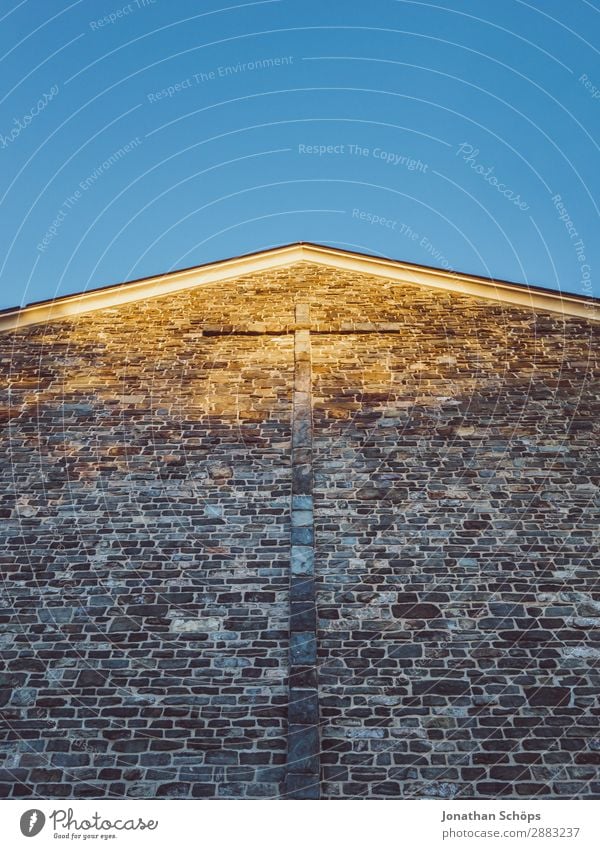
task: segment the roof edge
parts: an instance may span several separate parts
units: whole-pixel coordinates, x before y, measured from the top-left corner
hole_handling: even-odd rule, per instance
[[[528,308],[534,311],[551,312],[600,322],[600,299],[488,278],[438,269],[307,242],[298,242],[201,265],[70,295],[0,311],[0,333],[31,325],[157,297],[207,284],[305,261],[336,268],[379,276],[401,283],[430,287]]]

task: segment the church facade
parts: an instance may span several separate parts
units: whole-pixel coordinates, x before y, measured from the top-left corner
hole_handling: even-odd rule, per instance
[[[599,528],[600,312],[596,301],[300,244],[0,314],[2,374],[2,614],[0,618],[0,794],[6,798],[387,799],[600,798],[600,641]]]

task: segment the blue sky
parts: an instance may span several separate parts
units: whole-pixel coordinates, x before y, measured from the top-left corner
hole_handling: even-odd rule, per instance
[[[311,241],[403,260],[600,297],[600,241],[598,235],[600,107],[600,4],[583,0],[501,0],[441,0],[437,2],[285,0],[225,4],[228,0],[77,0],[0,0],[0,308],[45,299],[296,241]]]

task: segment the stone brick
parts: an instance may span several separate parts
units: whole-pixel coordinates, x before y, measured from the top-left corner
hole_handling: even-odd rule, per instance
[[[295,631],[314,631],[316,628],[316,609],[313,599],[305,601],[292,601],[290,605],[290,628]]]
[[[525,688],[525,695],[530,705],[535,706],[547,706],[556,707],[569,704],[571,696],[571,692],[569,688],[561,687],[552,687],[542,686],[537,688]]]
[[[87,669],[89,670],[82,670],[77,679],[76,686],[78,687],[93,688],[105,686],[107,673],[99,670]]]
[[[311,690],[307,691],[303,690],[291,690],[288,714],[289,722],[293,724],[318,724],[319,720],[319,706],[317,693]]]
[[[298,774],[290,774],[286,784],[284,796],[285,799],[302,799],[307,800],[312,799],[314,800],[319,798],[319,775],[303,774]]]
[[[397,618],[422,619],[435,619],[442,615],[440,609],[436,605],[421,603],[408,603],[392,605],[392,615]]]
[[[465,694],[470,691],[470,685],[468,681],[458,680],[447,678],[432,678],[419,681],[413,682],[413,693],[416,695],[426,695],[433,694],[437,695],[458,696]]]
[[[291,725],[289,730],[288,743],[288,762],[291,768],[291,773],[297,773],[301,772],[314,774],[318,774],[319,764],[318,752],[319,748],[319,739],[318,730],[315,726],[297,725]]]
[[[307,545],[293,545],[291,553],[291,571],[293,576],[310,576],[314,575],[314,552],[313,548]]]
[[[290,656],[294,664],[299,665],[308,665],[316,663],[316,655],[317,647],[315,638],[313,632],[292,632],[290,636]]]

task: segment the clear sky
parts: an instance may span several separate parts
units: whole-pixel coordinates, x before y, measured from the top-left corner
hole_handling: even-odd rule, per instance
[[[369,0],[266,0],[246,3],[222,0],[0,0],[0,308],[164,272],[296,241],[310,241],[454,270],[600,296],[600,241],[598,234],[600,111],[600,2],[584,0]]]

